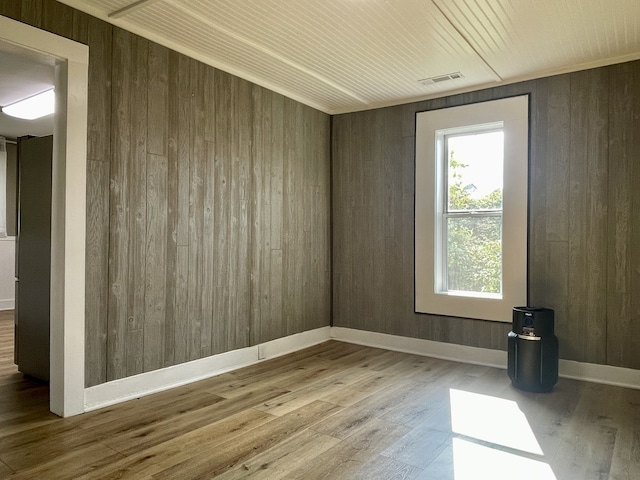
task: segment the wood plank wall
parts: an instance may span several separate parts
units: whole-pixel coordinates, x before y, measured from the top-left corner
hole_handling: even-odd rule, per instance
[[[90,45],[87,185],[86,386],[92,385],[330,325],[329,157],[330,116],[196,61],[51,0],[0,0],[0,14]]]
[[[551,307],[556,311],[556,332],[560,339],[561,358],[640,369],[640,248],[640,123],[640,62],[632,62],[386,109],[336,116],[333,120],[333,267],[334,289],[333,325],[488,348],[506,349],[506,335],[511,325],[477,320],[416,314],[413,310],[414,198],[415,112],[522,94],[531,93],[531,146],[529,242],[529,304]]]

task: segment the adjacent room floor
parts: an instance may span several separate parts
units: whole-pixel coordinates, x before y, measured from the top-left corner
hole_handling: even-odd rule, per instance
[[[331,341],[296,353],[176,389],[68,419],[60,419],[48,412],[48,388],[22,377],[13,364],[13,319],[10,313],[0,311],[0,478],[49,479],[62,478],[193,479],[197,478],[328,479],[557,479],[640,479],[640,391],[562,379],[551,394],[532,394],[513,389],[504,370],[457,363]]]

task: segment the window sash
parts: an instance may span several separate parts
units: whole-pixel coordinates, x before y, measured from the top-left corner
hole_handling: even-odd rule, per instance
[[[442,138],[442,148],[439,153],[441,156],[441,169],[439,169],[439,175],[441,175],[440,182],[442,186],[442,192],[444,196],[442,207],[443,211],[448,212],[465,212],[502,211],[504,207],[504,191],[501,200],[503,208],[480,210],[475,209],[471,210],[455,210],[449,208],[449,164],[450,154],[449,141],[451,138],[500,132],[504,133],[504,127],[502,121],[491,124],[470,125],[465,127],[459,127],[451,130],[450,133],[445,132],[440,134]],[[504,169],[504,157],[502,167]],[[501,189],[504,190],[504,184]]]
[[[476,211],[472,212],[465,212],[445,213],[441,215],[438,227],[439,237],[437,244],[439,245],[438,256],[436,260],[437,269],[436,292],[440,294],[452,294],[490,298],[502,298],[503,269],[502,271],[503,248],[502,239],[503,217],[502,211]],[[449,255],[449,219],[461,220],[462,219],[482,219],[485,218],[499,218],[500,230],[500,261],[501,265],[500,272],[500,285],[499,292],[484,292],[477,290],[458,290],[450,288]]]
[[[449,288],[449,232],[448,219],[481,218],[499,217],[502,230],[503,208],[487,209],[475,209],[461,210],[449,208],[449,200],[450,156],[449,139],[453,137],[460,137],[504,131],[502,125],[474,125],[457,129],[452,133],[443,133],[442,138],[443,147],[440,151],[440,159],[441,169],[439,169],[439,182],[442,186],[442,207],[439,216],[435,234],[436,252],[436,294],[453,294],[493,298],[502,298],[502,284],[503,276],[502,267],[500,271],[500,293],[488,293],[475,290],[453,290]],[[500,249],[500,260],[503,256],[503,246],[501,242]]]

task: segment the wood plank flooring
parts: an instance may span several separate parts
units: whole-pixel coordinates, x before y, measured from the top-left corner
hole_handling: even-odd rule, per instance
[[[68,419],[60,419],[48,412],[48,388],[22,377],[13,366],[11,313],[0,312],[0,478],[25,479],[363,479],[501,479],[640,479],[640,391],[562,379],[551,394],[532,394],[513,389],[504,370],[439,360],[332,341],[247,368],[165,392]]]

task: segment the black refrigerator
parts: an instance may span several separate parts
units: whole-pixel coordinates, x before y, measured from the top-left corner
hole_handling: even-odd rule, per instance
[[[15,358],[15,362],[22,373],[44,381],[49,381],[50,357],[50,300],[51,228],[52,158],[53,136],[44,137],[18,137],[18,212],[16,254]]]

